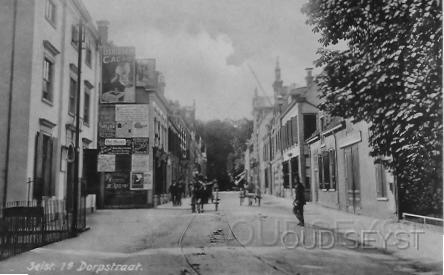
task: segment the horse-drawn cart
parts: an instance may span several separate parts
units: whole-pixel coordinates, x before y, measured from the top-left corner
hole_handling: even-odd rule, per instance
[[[193,186],[192,196],[191,201],[192,213],[196,212],[200,213],[204,211],[204,204],[214,204],[215,211],[218,211],[219,200],[218,189],[215,182],[206,183],[202,181],[197,181]]]
[[[241,206],[246,198],[248,202],[249,207],[255,204],[258,206],[260,206],[261,201],[261,197],[260,192],[253,193],[249,192],[246,192],[246,190],[241,190],[240,193],[240,204]]]

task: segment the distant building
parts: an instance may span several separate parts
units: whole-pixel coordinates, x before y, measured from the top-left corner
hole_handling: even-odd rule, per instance
[[[73,191],[73,178],[84,176],[84,150],[80,150],[80,166],[78,175],[74,175],[74,163],[67,160],[73,157],[69,155],[75,141],[75,126],[77,88],[80,84],[80,147],[84,149],[96,148],[97,140],[97,105],[101,71],[98,33],[88,12],[80,0],[56,0],[26,1],[4,0],[0,12],[0,47],[2,51],[0,58],[0,89],[4,96],[0,102],[0,123],[3,130],[0,134],[0,196],[4,202],[28,200],[55,199],[68,199],[68,207],[71,207]],[[79,47],[78,35],[80,21],[83,21],[85,37],[81,64],[82,73],[80,80],[77,75]]]

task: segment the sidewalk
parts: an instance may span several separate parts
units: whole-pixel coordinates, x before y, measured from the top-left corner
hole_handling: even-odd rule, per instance
[[[417,261],[428,264],[438,264],[442,265],[443,259],[443,229],[439,227],[419,224],[409,222],[379,219],[372,217],[352,214],[338,210],[327,208],[313,203],[306,203],[304,214],[306,225],[311,226],[316,226],[322,228],[331,229],[338,233],[342,233],[349,239],[357,241],[363,245],[367,245],[381,249],[393,254],[401,258]],[[292,200],[288,198],[282,198],[269,195],[264,195],[264,200],[272,200],[281,206],[291,208]]]

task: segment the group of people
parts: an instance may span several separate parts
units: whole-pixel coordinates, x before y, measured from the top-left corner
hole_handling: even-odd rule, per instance
[[[182,196],[185,192],[184,185],[182,182],[177,183],[175,182],[169,187],[169,191],[171,195],[171,199],[173,204],[173,206],[178,206],[182,205],[181,198],[182,200]]]

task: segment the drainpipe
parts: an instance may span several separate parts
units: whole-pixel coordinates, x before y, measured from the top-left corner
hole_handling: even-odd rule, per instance
[[[334,167],[336,175],[335,176],[336,186],[335,186],[337,194],[337,199],[338,209],[340,209],[340,201],[339,190],[338,173],[338,159],[337,154],[338,150],[337,143],[336,133],[334,131],[333,133],[334,140],[335,146],[335,167]]]
[[[77,235],[77,224],[79,200],[79,172],[80,158],[79,160],[80,152],[79,144],[80,142],[80,108],[81,86],[81,76],[82,54],[82,48],[83,26],[82,19],[80,18],[79,26],[78,41],[78,68],[77,72],[78,82],[77,88],[76,111],[76,129],[75,152],[74,180],[73,205],[73,209],[72,228],[71,228],[73,236]]]
[[[13,85],[14,77],[15,48],[15,42],[17,19],[17,5],[18,1],[14,1],[13,12],[13,18],[12,39],[11,50],[10,55],[11,53],[10,74],[10,82],[8,100],[8,109],[7,132],[6,148],[5,161],[4,184],[3,196],[3,200],[2,204],[4,209],[6,206],[8,185],[9,167],[10,143],[11,138],[12,108]]]

